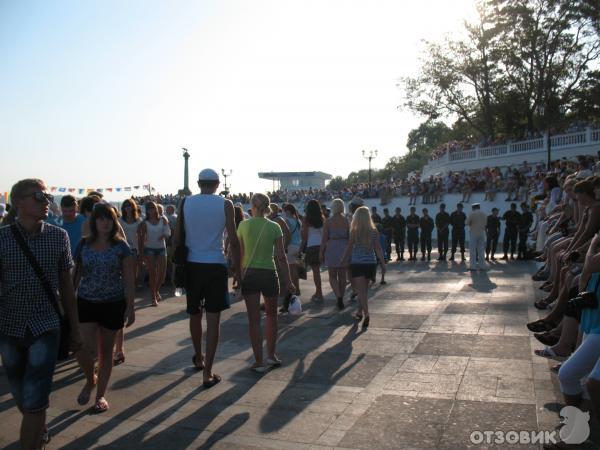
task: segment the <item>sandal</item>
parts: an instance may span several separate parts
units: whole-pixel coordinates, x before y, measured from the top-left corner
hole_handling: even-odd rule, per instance
[[[546,358],[553,359],[562,358],[566,358],[563,356],[561,356],[556,353],[551,347],[546,347],[543,349],[539,350],[539,349],[534,351],[535,355]]]
[[[362,326],[363,330],[364,329],[368,328],[370,320],[370,316],[366,315],[368,316],[365,316]]]
[[[558,374],[559,371],[562,365],[562,364],[558,363],[560,364],[555,365],[550,369],[553,373]]]
[[[541,319],[536,321],[528,323],[527,326],[528,329],[533,332],[544,332],[552,330],[555,326],[554,324],[544,320],[545,319]]]
[[[280,367],[282,363],[281,359],[280,361],[276,356],[271,357],[267,357],[266,359],[266,363],[268,366],[275,367]]]
[[[353,317],[354,317],[355,320],[360,321],[363,319],[363,315],[360,313],[355,313]]]
[[[261,363],[255,363],[249,368],[256,373],[261,374],[265,373],[268,369],[268,367],[267,367]]]
[[[209,381],[203,381],[203,387],[207,389],[212,387],[219,383],[222,379],[219,375],[215,374],[213,374]]]
[[[96,399],[96,402],[92,409],[93,414],[94,413],[101,413],[106,411],[109,409],[109,405],[107,401],[104,397],[100,397]]]
[[[44,426],[44,429],[42,430],[41,441],[42,445],[45,445],[49,443],[51,439],[47,426]]]
[[[199,365],[197,364],[196,359],[196,355],[193,355],[192,360],[193,365],[194,367],[197,371],[201,371],[204,369],[204,365],[203,363]]]
[[[121,364],[125,362],[125,356],[123,352],[116,352],[113,357],[113,365],[115,366]]]
[[[552,283],[547,282],[539,287],[539,289],[545,292],[550,292],[552,289]]]

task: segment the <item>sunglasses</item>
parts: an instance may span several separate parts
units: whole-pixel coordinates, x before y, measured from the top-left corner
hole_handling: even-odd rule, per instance
[[[45,192],[41,191],[37,191],[29,194],[23,195],[23,197],[33,197],[35,201],[40,202],[49,201],[47,202],[53,203],[54,199],[54,196]]]

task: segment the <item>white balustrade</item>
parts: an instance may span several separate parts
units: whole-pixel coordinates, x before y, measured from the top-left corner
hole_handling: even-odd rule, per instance
[[[574,146],[582,144],[585,144],[586,140],[586,132],[578,132],[580,133],[575,133],[559,135],[551,137],[551,146],[554,148],[559,147],[570,146]]]

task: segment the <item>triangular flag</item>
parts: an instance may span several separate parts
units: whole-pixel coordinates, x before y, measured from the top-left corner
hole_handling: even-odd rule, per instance
[[[113,190],[113,188],[106,188],[107,191],[112,192]]]
[[[52,192],[56,191],[57,188],[53,186],[50,188]]]

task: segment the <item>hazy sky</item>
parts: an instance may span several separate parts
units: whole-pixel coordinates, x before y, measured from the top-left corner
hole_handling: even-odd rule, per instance
[[[379,149],[374,167],[382,167],[391,156],[404,154],[407,132],[421,121],[408,112],[397,110],[402,94],[395,85],[400,77],[415,72],[423,38],[432,39],[458,28],[463,18],[472,14],[472,0],[369,1],[319,0],[107,1],[34,1],[0,0],[0,191],[7,191],[16,180],[28,177],[41,177],[53,186],[96,188],[152,183],[160,192],[176,192],[182,185],[183,163],[180,147],[189,148],[191,180],[204,167],[233,170],[231,181],[234,192],[267,189],[272,183],[258,180],[257,171],[319,170],[342,176],[366,166],[360,150]]]

